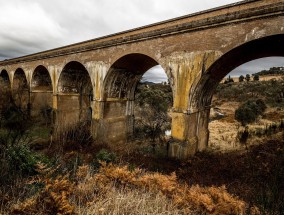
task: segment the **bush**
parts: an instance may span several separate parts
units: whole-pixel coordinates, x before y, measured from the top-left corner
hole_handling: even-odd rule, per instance
[[[37,173],[36,168],[37,163],[41,160],[39,155],[31,151],[29,147],[27,145],[23,144],[17,144],[19,145],[12,146],[7,149],[7,159],[9,166],[9,171],[22,173],[20,174],[23,175],[34,175]]]
[[[23,111],[19,108],[13,105],[9,107],[8,107],[2,111],[1,116],[1,125],[7,129],[10,130],[16,130],[22,133],[23,133],[30,128],[32,124],[29,117],[26,112]]]
[[[30,176],[34,175],[38,173],[38,164],[42,163],[43,164],[48,164],[49,162],[47,158],[42,155],[35,152],[31,150],[28,144],[28,139],[26,135],[18,134],[15,130],[14,132],[1,130],[0,137],[0,184],[5,182],[6,183],[15,179],[15,177],[21,177]]]
[[[240,122],[244,126],[247,124],[255,121],[259,115],[262,115],[266,108],[266,106],[264,102],[260,99],[256,100],[249,100],[240,106],[235,112],[235,119]]]
[[[255,74],[254,73],[253,80],[255,81],[259,81],[259,75]]]
[[[114,153],[110,152],[105,149],[101,149],[96,155],[97,160],[102,161],[104,161],[108,163],[115,161],[116,157],[116,155]]]
[[[243,82],[245,78],[244,77],[242,74],[240,77],[239,75],[239,82]]]

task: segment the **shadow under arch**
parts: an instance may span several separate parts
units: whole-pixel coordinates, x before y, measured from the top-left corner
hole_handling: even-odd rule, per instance
[[[136,85],[139,81],[145,72],[151,68],[159,64],[157,61],[147,55],[138,53],[128,54],[123,56],[114,62],[111,66],[108,72],[104,82],[104,99],[109,98],[129,98],[134,99],[134,92]]]
[[[212,98],[215,92],[218,85],[223,78],[234,69],[239,66],[249,61],[264,57],[279,56],[284,56],[284,34],[269,36],[254,40],[243,44],[231,50],[222,56],[217,60],[212,65],[200,79],[192,93],[189,96],[189,114],[198,114],[198,123],[196,133],[197,138],[198,137],[198,143],[197,150],[204,150],[208,146],[209,134],[208,126],[209,122],[209,117]]]
[[[48,70],[45,66],[41,65],[40,65],[36,67],[32,74],[31,85],[31,90],[48,91],[52,91],[53,87],[52,86],[52,82],[51,77]]]
[[[92,116],[91,105],[93,98],[93,87],[90,75],[84,65],[79,62],[75,61],[71,61],[65,65],[60,75],[57,86],[58,98],[57,105],[57,123],[64,125],[71,125],[75,123],[82,122],[91,122]]]
[[[30,101],[31,103],[31,115],[34,117],[40,117],[41,115],[41,119],[45,121],[45,123],[50,124],[52,121],[53,92],[52,81],[49,73],[47,69],[47,68],[42,65],[38,65],[35,69],[32,74],[31,83]]]
[[[0,109],[4,109],[10,105],[11,93],[11,84],[8,72],[6,70],[2,70],[0,74],[0,105]]]
[[[13,77],[12,88],[12,97],[16,106],[21,109],[25,109],[29,110],[30,108],[30,90],[28,85],[28,81],[25,74],[24,70],[22,68],[18,68],[15,72]]]
[[[102,121],[100,125],[100,130],[97,134],[101,133],[105,135],[100,139],[110,142],[125,142],[128,138],[132,136],[134,129],[134,104],[135,90],[144,73],[153,67],[160,64],[155,59],[147,55],[139,53],[130,53],[119,58],[112,64],[107,74],[103,84],[103,100],[104,102],[102,110]]]

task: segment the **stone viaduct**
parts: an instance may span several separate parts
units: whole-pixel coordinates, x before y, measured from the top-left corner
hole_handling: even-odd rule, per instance
[[[211,100],[215,89],[220,81],[233,69],[244,63],[257,58],[272,56],[284,56],[284,0],[247,0],[236,3],[142,27],[119,33],[75,44],[0,62],[1,82],[1,104],[5,104],[5,92],[10,92],[21,105],[30,105],[32,111],[48,105],[53,108],[56,114],[56,119],[59,124],[69,123],[81,119],[91,120],[91,129],[95,139],[115,144],[121,144],[133,133],[134,115],[134,95],[136,86],[141,77],[147,70],[156,65],[161,65],[168,77],[172,88],[174,101],[172,113],[172,140],[169,152],[172,157],[185,158],[198,151],[204,150],[207,146],[209,134],[208,123]]]

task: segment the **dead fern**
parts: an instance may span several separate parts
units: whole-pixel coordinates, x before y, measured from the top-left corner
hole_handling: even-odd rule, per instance
[[[47,178],[41,180],[45,185],[44,189],[40,193],[33,197],[28,199],[22,203],[14,206],[11,210],[11,214],[28,214],[32,215],[39,214],[46,214],[55,215],[53,214],[62,215],[72,215],[76,214],[74,211],[74,206],[69,202],[68,198],[72,193],[74,184],[69,181],[66,177],[59,177],[55,179]]]

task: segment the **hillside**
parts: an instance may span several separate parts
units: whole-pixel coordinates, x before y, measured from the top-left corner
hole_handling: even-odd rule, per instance
[[[241,147],[238,137],[241,135],[244,129],[236,119],[235,121],[235,112],[237,108],[247,100],[258,99],[262,99],[267,107],[266,112],[255,121],[255,122],[248,125],[248,129],[250,133],[247,143],[252,144],[256,143],[266,138],[265,132],[268,132],[271,126],[278,126],[284,119],[284,80],[282,75],[276,80],[274,75],[272,80],[267,77],[269,76],[264,76],[260,81],[240,82],[234,82],[226,84],[222,83],[218,86],[216,93],[213,98],[212,106],[224,115],[223,119],[214,120],[216,113],[212,108],[211,115],[212,120],[209,125],[210,135],[209,145],[215,149],[228,150],[228,149],[232,150]]]

